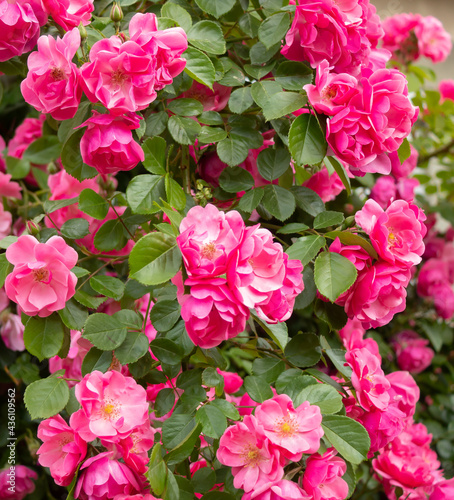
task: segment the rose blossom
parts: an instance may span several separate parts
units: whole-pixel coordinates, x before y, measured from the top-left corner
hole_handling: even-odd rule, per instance
[[[242,488],[247,492],[254,490],[264,484],[281,479],[283,475],[282,459],[278,450],[272,446],[270,441],[264,436],[263,431],[254,416],[245,416],[243,422],[238,422],[226,430],[220,440],[217,458],[221,464],[232,467],[235,488]]]
[[[454,313],[454,292],[449,281],[450,271],[449,263],[446,260],[433,258],[427,261],[422,267],[418,277],[417,292],[420,296],[425,297],[432,298],[438,315],[445,319],[451,318]]]
[[[222,111],[226,106],[230,97],[232,88],[221,85],[215,82],[212,90],[208,87],[194,80],[192,86],[187,90],[180,94],[179,98],[189,98],[197,100],[203,105],[203,111]]]
[[[302,486],[307,493],[312,496],[313,500],[344,500],[348,495],[349,488],[347,482],[341,478],[347,470],[347,466],[344,460],[336,456],[337,452],[334,448],[330,448],[322,455],[317,453],[310,456],[306,463],[306,469],[302,481]]]
[[[0,335],[6,347],[9,349],[20,352],[25,350],[23,335],[25,326],[22,323],[20,316],[12,313],[7,313],[6,319],[2,313],[2,324],[0,328]]]
[[[429,500],[446,500],[454,497],[454,479],[444,480],[437,484],[435,486],[434,490],[430,496]]]
[[[36,453],[39,455],[39,464],[45,467],[49,467],[52,476],[56,483],[61,486],[68,486],[71,482],[78,465],[82,462],[87,452],[87,444],[65,421],[60,415],[56,415],[41,422],[38,427],[38,437],[43,443]]]
[[[0,196],[5,196],[3,197],[22,199],[22,195],[21,193],[22,189],[17,182],[11,180],[12,175],[0,172]]]
[[[3,204],[0,204],[0,239],[2,239],[7,236],[10,235],[11,231],[12,220],[12,216],[11,212],[5,210]]]
[[[75,497],[79,500],[106,500],[114,498],[116,495],[125,494],[133,495],[141,492],[142,486],[140,478],[130,467],[114,458],[114,452],[104,452],[86,460],[81,467],[75,490]]]
[[[224,390],[226,394],[232,394],[236,393],[240,389],[243,384],[243,380],[236,372],[223,371],[217,368],[217,373],[221,375],[224,379]]]
[[[51,36],[41,36],[38,41],[38,50],[29,55],[27,62],[29,71],[25,80],[21,84],[21,91],[25,101],[41,112],[48,113],[57,120],[65,120],[73,118],[77,111],[82,93],[82,89],[79,82],[80,75],[79,68],[71,61],[81,44],[79,29],[75,28],[73,30],[65,34],[63,38],[58,37],[55,39]]]
[[[416,374],[425,370],[430,364],[434,356],[434,351],[428,347],[429,341],[420,337],[416,332],[409,330],[404,330],[396,335],[392,340],[391,344],[395,350],[399,367],[403,370]]]
[[[420,397],[420,390],[413,377],[407,371],[396,371],[385,376],[391,385],[389,392],[391,400],[395,402],[400,410],[404,413],[405,417],[408,419],[414,415],[417,403]]]
[[[138,143],[134,141],[131,131],[139,128],[140,117],[132,113],[128,113],[122,116],[115,116],[111,114],[103,114],[93,111],[93,116],[78,127],[88,126],[82,138],[80,146],[83,160],[86,164],[93,167],[101,174],[105,175],[133,169],[138,163],[144,160],[144,152]]]
[[[378,203],[378,204],[382,209],[386,209],[390,203],[396,199],[397,192],[395,179],[390,176],[380,176],[375,182],[375,184],[371,190],[370,197],[373,200]]]
[[[316,452],[320,446],[320,440],[324,433],[321,425],[322,417],[319,406],[311,405],[306,400],[295,409],[291,398],[285,394],[281,394],[265,401],[255,409],[255,415],[258,423],[263,427],[263,431],[265,435],[273,444],[277,446],[282,454],[294,461],[300,460],[303,453],[311,454]]]
[[[74,295],[77,278],[70,270],[76,265],[78,258],[77,252],[65,243],[64,239],[58,236],[53,236],[45,243],[40,243],[32,236],[24,235],[6,249],[6,256],[9,262],[15,266],[11,274],[7,276],[5,283],[5,289],[9,298],[18,304],[25,313],[32,316],[47,317],[55,311],[63,309],[70,298]]]
[[[56,24],[57,24],[67,31],[77,27],[81,23],[85,26],[89,24],[91,20],[93,9],[94,11],[93,0],[42,0],[45,8],[49,15],[51,15]]]
[[[8,144],[8,155],[20,159],[27,148],[31,143],[42,136],[43,123],[47,117],[42,113],[39,118],[26,118],[17,128],[13,137]]]
[[[261,486],[257,487],[252,491],[243,495],[241,500],[312,500],[312,497],[308,496],[295,482],[283,479],[278,481],[266,483]]]
[[[32,493],[35,489],[35,484],[32,480],[37,480],[38,476],[36,472],[28,467],[21,465],[15,465],[14,477],[11,473],[10,467],[0,470],[0,498],[3,500],[23,500],[28,495]],[[13,490],[11,492],[11,479],[15,482]]]
[[[419,49],[422,55],[431,59],[433,63],[437,63],[445,61],[449,55],[452,49],[452,43],[450,34],[444,29],[442,23],[436,18],[432,16],[420,17],[420,22],[414,27],[414,32],[418,42]]]
[[[385,212],[374,200],[368,200],[361,211],[356,213],[355,220],[369,236],[372,244],[381,258],[394,265],[401,265],[409,267],[419,264],[424,251],[424,244],[423,239],[427,231],[426,227],[423,222],[426,218],[423,211],[416,206],[403,200],[397,200],[391,203]]]
[[[408,177],[414,170],[416,168],[419,154],[417,150],[410,144],[410,155],[407,159],[402,162],[400,160],[397,152],[390,153],[389,157],[391,161],[392,175],[398,180],[402,178]]]
[[[402,13],[390,17],[385,19],[382,24],[384,30],[383,47],[387,49],[393,53],[393,58],[403,62],[409,62],[417,60],[420,56],[418,44],[414,31],[415,27],[419,24],[422,16],[418,14]]]
[[[148,406],[145,389],[137,384],[132,377],[126,377],[117,371],[109,371],[104,374],[98,371],[94,371],[85,376],[81,382],[76,385],[75,394],[82,408],[73,414],[74,422],[72,426],[85,440],[90,441],[98,437],[107,442],[117,442],[121,439],[128,437],[135,428],[145,423],[148,418]]]
[[[440,102],[442,103],[446,100],[449,100],[454,101],[454,80],[441,80],[439,83],[439,93],[440,91],[441,98]]]
[[[320,171],[316,172],[307,180],[302,185],[306,187],[318,194],[324,203],[334,200],[338,194],[339,194],[346,188],[336,171],[330,174],[325,166]]]

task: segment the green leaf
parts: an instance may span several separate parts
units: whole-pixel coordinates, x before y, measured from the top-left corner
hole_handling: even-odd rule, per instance
[[[196,416],[196,421],[202,425],[202,431],[204,435],[215,439],[219,439],[223,434],[227,427],[227,421],[225,416],[221,410],[214,406],[210,405],[204,405],[197,411]]]
[[[165,180],[159,175],[153,175],[146,174],[135,176],[129,183],[126,189],[126,197],[133,213],[140,214],[152,214],[160,210],[155,204],[160,202],[161,198],[165,198]]]
[[[203,126],[200,133],[198,136],[198,142],[206,144],[213,144],[220,141],[224,140],[227,136],[227,132],[223,129],[218,127],[213,127]]]
[[[167,477],[168,470],[166,465],[162,458],[162,447],[160,443],[156,443],[152,449],[151,456],[148,469],[145,474],[150,486],[152,493],[161,497],[165,489]]]
[[[243,143],[239,141],[227,138],[217,143],[216,150],[221,161],[225,162],[230,166],[234,166],[238,165],[243,162],[246,158],[248,154],[248,147]]]
[[[321,294],[332,302],[335,302],[339,296],[351,287],[355,281],[357,276],[357,271],[354,265],[345,257],[337,253],[327,251],[320,254],[317,258],[314,265],[314,277],[317,288]]]
[[[267,121],[273,120],[289,114],[302,108],[307,102],[307,97],[299,93],[291,92],[280,92],[273,95],[273,98],[268,101],[263,107],[263,113]],[[303,114],[296,119],[294,123],[300,118],[307,115]],[[292,156],[293,152],[291,148]],[[325,156],[324,153],[322,159]]]
[[[194,144],[197,137],[201,130],[201,126],[195,121],[190,118],[182,117],[174,115],[170,117],[168,124],[168,129],[171,135],[176,142],[180,144],[187,145]]]
[[[319,195],[310,189],[306,187],[302,186],[293,186],[291,190],[295,197],[297,206],[304,211],[310,215],[314,216],[314,217],[325,210],[325,206]]]
[[[250,54],[251,63],[255,65],[260,65],[266,63],[279,51],[281,47],[281,43],[278,43],[268,48],[261,42],[258,42],[251,47]]]
[[[270,386],[263,378],[256,376],[247,376],[244,380],[244,388],[251,398],[253,400],[259,403],[263,403],[264,401],[273,397],[273,393]]]
[[[171,300],[161,300],[154,304],[150,312],[150,320],[155,329],[160,332],[166,332],[172,329],[180,317],[180,308],[178,302]]]
[[[164,338],[157,338],[150,343],[150,347],[154,355],[162,362],[171,365],[175,365],[180,363],[182,358],[183,354],[182,350],[180,346],[174,342],[168,339]]]
[[[287,224],[277,231],[277,233],[284,234],[295,234],[306,231],[310,227],[305,224],[301,223],[291,223]]]
[[[123,342],[115,351],[115,356],[123,366],[124,365],[135,362],[145,355],[148,351],[149,343],[148,338],[143,333],[136,331],[129,331],[126,336],[125,340]]]
[[[240,114],[247,110],[254,102],[251,93],[251,87],[245,87],[234,90],[231,95],[228,102],[230,110],[234,113]]]
[[[110,367],[112,363],[113,356],[111,351],[104,351],[100,350],[93,346],[85,356],[82,363],[82,367],[81,371],[83,376],[96,370],[101,372],[105,374]]]
[[[164,416],[169,413],[172,409],[175,403],[175,394],[173,389],[169,388],[164,389],[160,390],[156,398],[154,403],[154,407],[155,415],[159,418]]]
[[[184,53],[184,57],[186,60],[185,72],[192,78],[198,82],[209,87],[211,90],[215,79],[215,69],[212,62],[207,55],[197,49],[189,47]]]
[[[252,189],[246,192],[240,199],[238,206],[239,210],[250,213],[256,208],[261,201],[264,195],[264,189]]]
[[[358,464],[367,459],[367,455],[370,447],[370,439],[368,434],[362,425],[350,418],[345,416],[330,415],[323,418],[322,425],[325,435],[327,439],[345,459],[353,464]]]
[[[84,189],[79,196],[79,203],[78,208],[83,212],[98,220],[104,220],[106,217],[109,210],[109,205],[107,201],[97,193],[91,189]]]
[[[295,407],[299,406],[302,402],[307,401],[311,404],[319,406],[322,414],[330,414],[339,412],[343,406],[341,395],[330,385],[316,383],[305,388],[299,393],[294,403]]]
[[[282,40],[285,36],[288,30],[290,23],[290,15],[287,13],[279,13],[266,18],[260,26],[258,33],[258,37],[261,42],[268,48],[276,44]]]
[[[231,167],[223,170],[219,178],[219,183],[221,188],[225,191],[231,193],[237,193],[241,191],[246,191],[254,186],[254,179],[250,173],[244,169],[240,167]]]
[[[287,90],[297,91],[301,91],[304,85],[312,83],[313,77],[313,71],[311,68],[300,62],[292,61],[285,61],[280,64],[275,73],[275,81]]]
[[[234,122],[232,122],[232,128],[230,131],[230,137],[235,141],[241,143],[249,149],[254,149],[261,148],[264,142],[263,135],[258,131],[253,128],[255,124],[255,120],[253,120],[253,126],[249,121],[248,123],[247,117],[242,116],[240,117],[235,115],[230,118],[237,120]]]
[[[192,26],[187,35],[189,43],[197,48],[214,55],[221,55],[225,53],[226,49],[226,45],[221,27],[216,23],[212,21],[201,21]]]
[[[257,158],[257,166],[260,174],[265,180],[272,181],[277,179],[286,172],[290,165],[291,157],[287,150],[282,148],[278,149],[267,148],[260,152]]]
[[[352,373],[352,369],[346,363],[345,356],[346,352],[341,349],[333,349],[329,348],[324,350],[326,354],[333,363],[334,365],[341,374],[348,379],[351,379]]]
[[[362,237],[357,234],[349,232],[341,231],[332,231],[324,234],[326,238],[334,239],[339,238],[341,242],[345,245],[357,245],[361,247],[368,252],[370,256],[375,259],[378,259],[378,255],[376,251],[370,243]]]
[[[83,162],[80,150],[80,145],[81,139],[85,132],[85,129],[79,129],[67,139],[61,151],[61,160],[63,165],[68,173],[79,181],[94,177],[98,174],[97,170],[83,163]]]
[[[80,104],[78,109],[74,117],[69,120],[65,120],[59,124],[58,131],[57,135],[61,143],[64,143],[68,138],[71,135],[75,132],[75,128],[82,124],[89,117],[91,102],[89,101],[85,101]]]
[[[208,467],[202,467],[195,472],[192,476],[191,481],[194,486],[194,491],[200,493],[204,493],[210,490],[214,487],[216,479],[216,473],[212,468]]]
[[[61,234],[65,237],[71,239],[79,239],[89,234],[89,223],[87,220],[80,218],[76,219],[70,219],[65,222],[61,228]]]
[[[74,299],[81,304],[91,309],[97,309],[106,299],[106,297],[96,297],[85,292],[81,290],[77,290],[74,296]]]
[[[22,179],[27,176],[30,171],[30,162],[24,159],[20,159],[10,156],[6,156],[6,172],[12,176],[12,179]]]
[[[6,258],[6,254],[4,253],[0,255],[0,286],[3,287],[5,281],[7,276],[12,271],[13,267]]]
[[[168,103],[168,109],[174,113],[178,115],[189,117],[192,116],[196,116],[200,115],[203,111],[203,104],[199,101],[195,99],[187,98],[178,98]]]
[[[350,179],[348,175],[344,166],[333,156],[325,156],[324,162],[331,176],[332,171],[335,171],[338,175],[347,191],[347,195],[351,195],[351,186]]]
[[[283,221],[289,218],[294,212],[296,207],[295,198],[290,191],[277,185],[269,184],[264,187],[264,196],[262,202],[263,207],[272,215],[279,220]]]
[[[259,19],[249,13],[245,13],[240,19],[238,24],[241,29],[244,33],[252,38],[254,38],[258,35],[258,31],[261,23]]]
[[[107,252],[114,249],[119,250],[123,248],[127,243],[123,226],[118,218],[106,221],[96,233],[94,239],[94,245],[98,250]]]
[[[327,149],[327,144],[324,133],[321,129],[316,117],[308,112],[297,117],[290,127],[289,138],[289,148],[293,158],[298,165],[315,165],[321,163],[325,157]]]
[[[285,369],[285,364],[282,360],[274,358],[258,358],[253,361],[252,367],[252,371],[253,375],[261,377],[268,383],[270,384],[274,383],[279,376]]]
[[[244,68],[248,75],[252,76],[254,80],[259,80],[263,78],[271,72],[274,68],[277,62],[272,60],[264,66],[260,65],[246,64],[245,63]]]
[[[146,136],[159,136],[166,129],[168,121],[168,115],[166,111],[160,111],[156,113],[151,113],[146,120]]]
[[[339,330],[343,328],[346,325],[348,318],[343,307],[336,304],[318,299],[315,303],[314,307],[314,311],[317,317],[329,325],[330,329]]]
[[[63,344],[64,336],[64,326],[60,318],[56,315],[52,315],[45,318],[31,317],[25,325],[24,334],[24,343],[27,350],[41,361],[46,358],[50,358],[58,354]]]
[[[240,415],[238,411],[234,405],[224,399],[215,399],[210,402],[210,406],[214,406],[217,408],[228,418],[236,421],[241,419]]]
[[[296,298],[294,306],[294,310],[302,310],[314,301],[316,294],[317,289],[316,288],[313,275],[313,271],[311,267],[305,265],[303,272],[303,276],[304,290]]]
[[[405,137],[401,145],[398,149],[398,157],[401,164],[411,156],[411,151],[410,144],[407,139]]]
[[[115,349],[121,345],[125,339],[127,334],[127,329],[117,321],[114,317],[101,313],[96,313],[89,316],[88,320],[86,321],[82,337],[87,339],[96,347],[101,350],[107,351]]]
[[[79,307],[77,303],[72,299],[71,299],[65,303],[67,304],[64,309],[58,311],[59,316],[63,322],[69,329],[81,331],[88,317],[88,311]]]
[[[292,338],[285,348],[285,356],[292,364],[303,368],[315,365],[321,359],[321,349],[318,335],[310,333],[301,333]]]
[[[71,205],[77,202],[78,198],[76,197],[74,198],[58,200],[46,200],[44,203],[44,211],[48,214],[52,213],[57,210],[64,207]]]
[[[188,32],[192,25],[192,20],[190,15],[185,9],[178,5],[174,3],[167,2],[163,6],[161,10],[161,17],[166,17],[171,19],[177,22],[180,27],[184,29],[184,31]]]
[[[147,139],[142,146],[144,153],[145,157],[143,163],[144,167],[150,172],[154,174],[160,175],[164,175],[166,172],[165,168],[166,160],[166,141],[161,137],[153,137]]]
[[[65,380],[50,376],[51,377],[33,382],[26,388],[24,396],[24,401],[27,409],[30,414],[32,419],[42,418],[43,419],[52,417],[64,409],[69,399],[69,387]]]
[[[182,260],[181,253],[176,243],[175,238],[161,233],[150,233],[141,238],[134,246],[129,257],[130,277],[146,285],[155,285],[163,283],[171,279],[177,273],[181,266]]]
[[[288,341],[288,330],[286,322],[279,322],[275,324],[269,324],[259,319],[256,315],[252,314],[254,319],[283,351]]]
[[[265,80],[263,81],[254,82],[251,87],[251,95],[258,106],[263,107],[267,105],[275,95],[282,92],[282,86],[274,81]]]
[[[191,433],[196,427],[195,419],[189,415],[185,414],[179,414],[173,413],[170,418],[164,421],[162,427],[162,440],[164,447],[168,450],[174,449],[182,443]]]
[[[217,18],[218,18],[227,13],[235,6],[236,0],[196,0],[197,5],[205,12]]]
[[[167,199],[170,205],[174,208],[178,210],[183,210],[186,205],[186,196],[182,186],[168,175],[166,173],[165,180],[165,187]]]
[[[217,112],[215,111],[205,111],[198,117],[198,121],[201,123],[208,125],[223,125],[224,123],[222,116]]]
[[[196,443],[200,435],[201,429],[201,425],[197,424],[180,442],[179,444],[172,449],[165,457],[166,462],[169,466],[180,463],[193,453]],[[173,490],[170,494],[169,489],[168,483],[166,493],[163,499],[170,500],[177,500],[178,497]]]
[[[62,152],[62,145],[57,136],[42,136],[31,143],[23,153],[22,159],[37,164],[47,164],[56,159],[59,158]]]
[[[113,318],[120,322],[124,326],[129,329],[142,331],[143,319],[139,314],[134,311],[127,309],[121,309],[121,310],[113,314]]]
[[[344,217],[343,213],[339,212],[331,211],[322,212],[315,217],[313,227],[315,229],[320,229],[332,226],[336,226],[340,224],[344,221]]]
[[[120,300],[124,293],[125,285],[122,281],[117,278],[111,276],[97,275],[90,278],[90,286],[97,292],[102,295],[112,298],[117,301]]]

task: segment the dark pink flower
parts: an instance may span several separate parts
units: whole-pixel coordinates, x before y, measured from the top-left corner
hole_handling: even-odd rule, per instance
[[[429,500],[449,500],[450,498],[454,498],[454,479],[444,480],[437,484],[435,486],[434,490],[430,496]]]
[[[203,111],[222,111],[226,106],[231,95],[232,88],[221,85],[215,82],[212,90],[208,87],[194,80],[192,86],[187,90],[180,94],[179,98],[189,98],[198,100],[203,106]]]
[[[0,328],[0,335],[6,347],[9,349],[20,352],[25,350],[23,335],[24,331],[24,326],[19,315],[9,313],[6,317],[2,314],[2,324]]]
[[[376,180],[375,184],[371,190],[370,197],[372,200],[376,201],[381,208],[385,210],[391,202],[395,200],[397,195],[396,183],[395,179],[391,176],[381,176]]]
[[[227,371],[223,371],[217,368],[218,373],[223,376],[224,380],[224,390],[226,394],[232,394],[236,393],[240,389],[243,384],[243,379],[236,373]]]
[[[398,156],[397,152],[390,153],[389,157],[391,161],[392,175],[398,180],[404,178],[409,177],[416,167],[419,155],[417,150],[411,145],[410,146],[411,153],[409,157],[401,163]]]
[[[449,55],[452,49],[452,42],[450,34],[443,28],[443,25],[440,20],[432,16],[420,17],[420,22],[415,26],[414,31],[416,37],[418,41],[418,45],[421,55],[431,59],[433,63],[437,63],[445,61]]]
[[[283,479],[278,481],[266,483],[261,486],[254,488],[254,490],[247,493],[242,496],[242,500],[312,500],[312,498],[308,495],[295,483],[285,479]]]
[[[391,385],[389,392],[392,402],[396,403],[398,408],[404,413],[406,419],[410,418],[414,415],[417,403],[420,397],[420,390],[413,377],[407,371],[396,371],[385,376]]]
[[[89,24],[91,20],[93,9],[94,11],[93,0],[42,0],[47,13],[52,16],[53,20],[59,25],[67,31],[77,27],[81,24],[85,26]]]
[[[324,203],[334,200],[338,194],[340,194],[345,188],[344,184],[336,172],[330,174],[325,166],[319,171],[313,174],[308,180],[303,183],[303,186],[307,187],[317,193],[321,198]]]
[[[439,90],[441,97],[441,101],[439,102],[444,102],[445,100],[449,100],[454,101],[454,80],[443,80],[439,82]]]
[[[38,476],[36,472],[28,467],[21,465],[14,465],[14,476],[10,467],[0,470],[0,498],[3,500],[23,500],[25,497],[34,492],[35,488],[34,480],[38,480]],[[13,481],[15,483],[14,487],[10,486]],[[10,488],[13,488],[12,492]]]
[[[428,347],[429,341],[420,337],[416,332],[409,330],[404,330],[396,335],[392,340],[392,345],[395,350],[399,367],[403,370],[416,374],[425,370],[430,364],[435,354],[433,350]]]
[[[21,193],[22,189],[17,182],[11,180],[11,175],[0,172],[0,196],[8,197],[8,198],[12,197],[13,198],[22,199],[22,195]]]
[[[383,47],[387,49],[393,54],[393,58],[403,62],[411,62],[417,60],[420,56],[420,51],[414,30],[421,20],[420,14],[413,14],[401,13],[385,19],[382,24],[384,30]]]

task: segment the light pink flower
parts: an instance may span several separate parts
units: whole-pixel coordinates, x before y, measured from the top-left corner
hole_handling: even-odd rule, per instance
[[[373,245],[380,257],[391,264],[410,267],[420,263],[424,250],[424,244],[423,239],[427,230],[423,222],[426,218],[423,211],[416,206],[403,200],[397,200],[391,203],[385,212],[374,200],[368,200],[361,211],[357,212],[355,220],[369,236]]]
[[[53,236],[45,243],[40,243],[32,236],[24,235],[19,237],[18,241],[9,246],[6,252],[6,256],[9,262],[15,266],[11,274],[7,276],[5,283],[5,289],[9,298],[18,304],[26,314],[47,317],[55,311],[63,309],[70,298],[74,295],[77,278],[70,270],[76,265],[78,257],[77,252],[72,248],[59,236]]]
[[[226,272],[227,264],[233,253],[237,248],[245,230],[245,224],[239,213],[235,211],[225,213],[217,209],[214,205],[209,204],[204,207],[197,206],[190,209],[180,225],[180,234],[177,238],[177,242],[182,254],[188,276],[201,278],[219,276]]]
[[[51,475],[56,483],[61,486],[67,486],[71,483],[78,465],[82,462],[87,452],[87,444],[65,421],[60,415],[56,415],[41,422],[38,427],[38,437],[43,443],[37,452],[40,465],[50,468]]]
[[[445,480],[435,485],[434,490],[430,496],[429,500],[447,500],[454,497],[454,477],[453,479]]]
[[[397,152],[390,153],[389,157],[391,161],[392,174],[397,180],[408,177],[414,170],[416,168],[419,154],[417,150],[411,145],[410,146],[411,153],[409,157],[401,163],[398,156]]]
[[[365,410],[376,408],[380,410],[384,410],[388,407],[390,399],[389,391],[390,383],[386,378],[381,367],[381,360],[375,356],[365,347],[360,349],[354,349],[346,353],[345,357],[346,361],[353,371],[351,379],[358,401]]]
[[[40,23],[30,3],[19,1],[10,2],[6,0],[0,0],[0,62],[7,61],[15,56],[19,56],[32,50],[36,44],[40,33]]]
[[[208,87],[194,80],[192,86],[187,90],[180,94],[179,98],[189,98],[198,100],[203,106],[203,111],[222,111],[226,106],[231,95],[232,88],[221,85],[215,82],[212,90]]]
[[[303,183],[303,186],[307,187],[319,195],[324,203],[334,200],[338,194],[340,194],[345,188],[344,184],[336,172],[330,174],[325,166],[319,171],[313,174],[308,180]]]
[[[418,46],[421,54],[426,57],[431,59],[433,63],[437,63],[445,61],[449,55],[452,49],[452,42],[450,34],[443,28],[443,25],[440,20],[432,16],[420,17],[420,22],[415,26],[414,31],[416,37],[418,41]]]
[[[415,14],[401,13],[385,19],[382,24],[384,30],[383,47],[393,53],[393,58],[403,62],[411,62],[417,60],[420,56],[420,51],[414,30],[421,21],[421,15]]]
[[[281,394],[265,401],[255,409],[255,414],[257,421],[263,428],[264,434],[275,446],[279,447],[280,453],[294,461],[300,460],[303,453],[311,454],[316,452],[320,446],[320,440],[324,433],[321,425],[322,417],[319,406],[309,404],[311,403],[305,401],[295,409],[291,398],[285,394]]]
[[[35,489],[35,484],[33,480],[37,480],[38,476],[36,472],[28,467],[21,465],[15,465],[14,476],[12,475],[10,467],[7,468],[0,471],[0,498],[3,500],[23,500],[28,495],[32,493]],[[12,491],[10,490],[11,486],[11,481],[16,482]]]
[[[138,143],[133,140],[132,131],[140,127],[140,120],[139,116],[132,113],[128,113],[122,116],[115,116],[111,114],[103,114],[93,111],[93,116],[83,123],[80,127],[87,126],[85,133],[82,138],[80,147],[83,160],[86,164],[95,168],[101,174],[105,175],[133,169],[138,163],[144,160],[144,152]]]
[[[114,452],[103,452],[85,461],[81,467],[79,476],[75,490],[75,497],[79,500],[105,500],[114,498],[117,495],[128,495],[132,496],[142,491],[142,482],[140,478],[130,467],[114,458]]]
[[[11,181],[11,175],[0,172],[0,196],[10,197],[20,199],[22,199],[22,195],[21,193],[22,189],[18,183],[14,181]]]
[[[407,371],[396,371],[385,376],[391,385],[389,392],[392,401],[396,403],[398,407],[404,414],[407,419],[411,418],[415,414],[416,405],[420,397],[420,390],[413,377]]]
[[[132,377],[126,377],[117,371],[109,371],[104,374],[98,371],[94,371],[86,375],[82,381],[76,385],[75,394],[82,408],[75,413],[73,428],[86,440],[90,441],[98,437],[107,442],[116,442],[129,436],[134,429],[144,424],[148,418],[148,406],[145,389],[137,384]]]
[[[144,14],[138,13],[133,16],[129,24],[129,32],[131,40],[138,44],[147,53],[151,56],[156,69],[155,80],[155,89],[160,90],[165,86],[171,84],[174,78],[184,70],[187,61],[181,56],[188,46],[186,33],[182,28],[178,27],[162,30],[158,30],[157,25],[157,18],[155,14],[149,13]]]
[[[441,97],[440,103],[441,101],[441,103],[445,101],[445,100],[449,100],[454,101],[454,80],[441,80],[439,83],[439,90]]]
[[[405,75],[395,69],[379,69],[375,71],[368,69],[363,69],[357,93],[350,100],[347,106],[327,121],[327,141],[336,156],[350,165],[352,173],[361,176],[368,172],[389,174],[391,169],[391,163],[386,153],[397,151],[404,139],[409,135],[411,128],[418,116],[418,108],[414,107],[408,96],[407,81]]]
[[[81,23],[85,26],[89,24],[91,20],[93,9],[94,11],[93,0],[42,0],[47,13],[52,16],[53,20],[67,31],[77,27]]]
[[[21,91],[25,100],[37,110],[44,113],[48,113],[57,120],[64,120],[73,118],[78,108],[82,94],[82,89],[80,85],[80,73],[78,67],[71,61],[80,46],[80,34],[78,29],[74,28],[73,30],[65,34],[63,38],[58,37],[55,39],[51,36],[41,36],[38,41],[38,50],[30,55],[27,62],[29,71],[25,80],[21,84]]]
[[[312,497],[308,496],[296,483],[285,479],[264,484],[262,486],[254,488],[254,490],[242,496],[242,500],[312,500]]]
[[[348,468],[345,461],[339,457],[336,457],[337,452],[334,448],[330,448],[322,455],[317,453],[310,456],[306,463],[306,469],[302,481],[302,485],[305,491],[312,496],[313,500],[344,500],[348,495],[349,488],[347,483],[342,478]]]
[[[5,210],[3,204],[0,204],[0,239],[1,239],[11,234],[12,219],[12,215],[11,212]]]
[[[221,464],[232,467],[235,488],[242,488],[247,492],[254,490],[262,485],[271,481],[279,481],[283,475],[283,462],[279,452],[264,435],[255,417],[251,416],[245,416],[243,422],[239,422],[227,429],[221,438],[217,454],[217,458]]]
[[[19,315],[9,313],[5,320],[2,314],[2,324],[0,328],[0,335],[6,347],[11,350],[20,352],[25,350],[24,339],[23,341],[24,326]]]
[[[409,330],[404,330],[397,334],[392,340],[392,345],[396,353],[398,366],[403,370],[416,374],[425,370],[430,364],[435,354],[433,350],[428,347],[429,341],[420,337],[416,332]]]
[[[370,198],[376,202],[377,202],[380,207],[385,210],[391,202],[395,200],[397,195],[396,182],[393,177],[388,175],[389,176],[380,176],[377,180],[376,178],[375,184],[371,190]]]

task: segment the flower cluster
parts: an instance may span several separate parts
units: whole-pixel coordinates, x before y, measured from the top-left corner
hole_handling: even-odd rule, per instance
[[[246,227],[243,220],[237,210],[226,213],[220,211],[213,205],[209,204],[205,207],[193,207],[181,223],[177,242],[182,254],[187,276],[184,285],[190,287],[190,295],[184,295],[182,279],[177,277],[174,281],[179,287],[178,299],[182,306],[181,314],[186,324],[186,328],[191,339],[196,345],[206,348],[217,346],[224,340],[234,337],[243,331],[249,315],[249,308],[255,308],[259,317],[270,323],[284,321],[290,317],[296,297],[304,288],[302,277],[302,266],[300,261],[289,259],[279,243],[274,242],[271,232],[258,226]]]
[[[410,330],[405,330],[400,332],[392,339],[391,344],[395,351],[397,358],[397,362],[400,368],[415,374],[422,372],[430,365],[434,356],[434,351],[428,347],[429,341],[420,337],[417,332]]]

